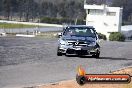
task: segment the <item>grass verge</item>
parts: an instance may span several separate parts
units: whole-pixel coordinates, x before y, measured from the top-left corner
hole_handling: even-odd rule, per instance
[[[31,25],[19,24],[6,23],[0,23],[0,28],[8,29],[9,28],[30,28],[37,27],[37,25]]]

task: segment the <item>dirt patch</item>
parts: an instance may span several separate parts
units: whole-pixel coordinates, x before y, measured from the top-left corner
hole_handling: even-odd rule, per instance
[[[128,84],[86,84],[82,86],[78,85],[75,80],[71,80],[67,81],[63,81],[56,83],[52,84],[48,84],[35,87],[36,88],[132,88],[132,82]],[[116,71],[115,71],[111,73],[118,74],[130,74],[132,77],[132,67],[128,67],[130,68],[123,69]]]

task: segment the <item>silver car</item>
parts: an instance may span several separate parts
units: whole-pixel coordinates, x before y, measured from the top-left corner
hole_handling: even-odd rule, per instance
[[[80,56],[85,55],[91,55],[96,58],[99,58],[100,54],[100,47],[98,43],[98,36],[95,30],[96,29],[90,26],[76,25],[72,25],[74,26],[68,26],[64,29],[62,35],[61,33],[60,37],[58,41],[58,44],[57,55],[60,56],[64,55],[75,54]]]

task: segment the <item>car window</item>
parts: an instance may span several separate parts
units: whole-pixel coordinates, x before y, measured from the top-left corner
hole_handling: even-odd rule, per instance
[[[95,37],[95,33],[93,28],[82,28],[84,27],[80,28],[82,27],[76,28],[72,27],[74,28],[68,28],[64,31],[64,35],[67,36],[75,35],[78,36],[82,36]]]

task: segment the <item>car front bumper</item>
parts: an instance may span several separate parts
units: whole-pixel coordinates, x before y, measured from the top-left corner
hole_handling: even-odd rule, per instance
[[[65,46],[61,45],[59,48],[59,51],[64,54],[67,54],[65,53],[70,54],[75,54],[88,55],[94,55],[96,53],[98,53],[96,52],[100,49],[98,47],[92,46],[83,47],[81,46]]]

